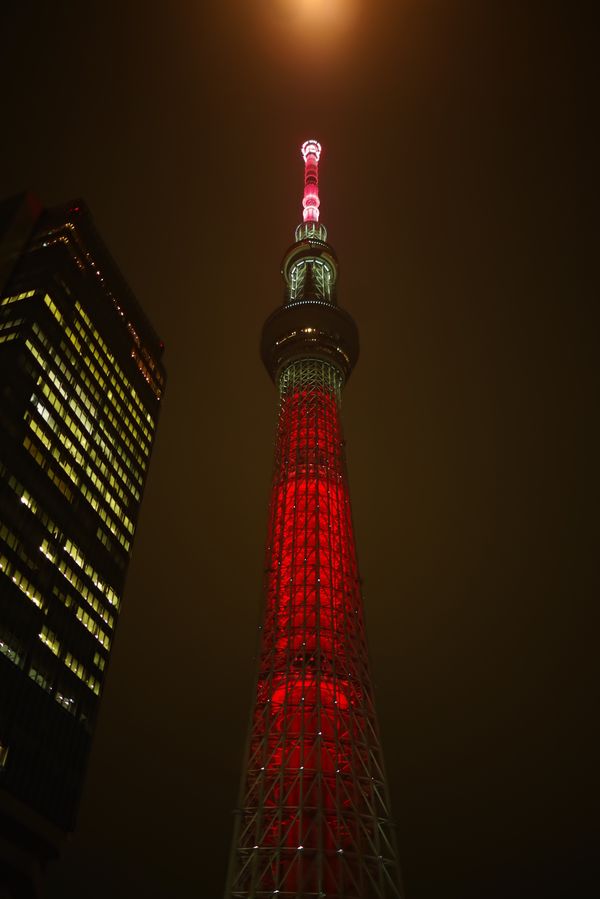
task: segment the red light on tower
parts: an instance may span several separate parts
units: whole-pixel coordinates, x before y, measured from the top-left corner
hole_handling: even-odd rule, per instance
[[[262,358],[279,391],[279,412],[265,571],[265,603],[255,696],[225,899],[325,899],[397,899],[401,896],[393,830],[371,685],[340,414],[341,392],[358,358],[358,334],[352,318],[336,305],[337,260],[319,218],[318,169],[321,148],[317,141],[307,141],[301,149],[305,163],[304,224],[296,228],[296,241],[285,255],[283,271],[287,289],[286,302],[265,321],[261,343]]]
[[[304,190],[303,203],[303,218],[304,222],[318,222],[319,218],[319,210],[320,202],[318,188],[318,165],[321,153],[321,146],[317,141],[309,140],[302,145],[301,151],[305,164]]]

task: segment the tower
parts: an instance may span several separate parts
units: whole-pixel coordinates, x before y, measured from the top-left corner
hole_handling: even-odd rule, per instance
[[[340,414],[341,392],[358,358],[358,333],[352,318],[336,304],[338,263],[319,218],[318,170],[321,148],[317,141],[306,141],[301,149],[305,164],[303,218],[283,262],[285,301],[265,322],[261,342],[261,357],[279,392],[279,412],[267,543],[264,606],[256,685],[225,899],[313,899],[398,899],[401,895],[393,830],[370,677]]]
[[[56,855],[65,834],[72,830],[120,609],[165,383],[165,373],[160,361],[162,345],[95,228],[88,208],[80,201],[46,211],[27,194],[0,204],[0,561],[0,883],[13,896],[34,896],[46,861]]]

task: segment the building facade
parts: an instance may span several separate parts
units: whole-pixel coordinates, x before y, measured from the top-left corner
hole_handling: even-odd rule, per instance
[[[57,853],[63,835],[73,828],[119,612],[165,385],[162,345],[97,232],[87,207],[81,201],[44,211],[31,195],[23,195],[0,205],[0,583],[0,880],[10,896],[36,895],[45,861]]]
[[[263,361],[279,392],[279,410],[265,571],[265,597],[256,686],[226,890],[224,899],[400,899],[400,877],[370,675],[340,414],[341,392],[358,358],[358,333],[352,318],[337,305],[337,261],[319,217],[318,165],[322,147],[315,141],[307,141],[302,149],[305,165],[303,221],[296,230],[296,240],[284,257],[285,301],[264,324],[261,348]]]

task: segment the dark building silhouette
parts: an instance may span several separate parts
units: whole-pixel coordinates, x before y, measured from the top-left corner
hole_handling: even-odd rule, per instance
[[[304,215],[282,264],[286,290],[284,302],[264,323],[261,345],[262,359],[279,392],[279,413],[265,571],[265,603],[256,687],[225,899],[401,899],[400,877],[370,675],[340,414],[341,392],[358,358],[358,332],[352,318],[337,305],[337,261],[319,217],[318,164],[322,147],[314,140],[301,147],[305,163]]]
[[[38,896],[44,865],[58,853],[63,836],[73,827],[121,602],[165,384],[161,343],[98,234],[83,201],[44,211],[32,195],[21,195],[0,205],[0,881],[7,896]]]

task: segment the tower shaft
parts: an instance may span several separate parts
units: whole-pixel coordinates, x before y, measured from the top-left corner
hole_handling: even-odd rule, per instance
[[[304,337],[298,338],[296,299],[290,305],[290,315],[277,318],[282,336],[273,342],[287,347],[287,358],[265,352],[264,341],[274,339],[272,322],[268,321],[263,336],[263,354],[279,388],[279,411],[266,559],[265,602],[256,688],[226,899],[325,897],[332,899],[397,899],[400,895],[393,834],[372,692],[340,415],[341,392],[357,350],[345,345],[341,327],[336,355],[327,339],[339,320],[346,328],[349,317],[330,304],[332,319],[320,319],[317,307],[324,303],[306,298]],[[297,257],[305,268],[315,264],[324,244],[305,240]]]

